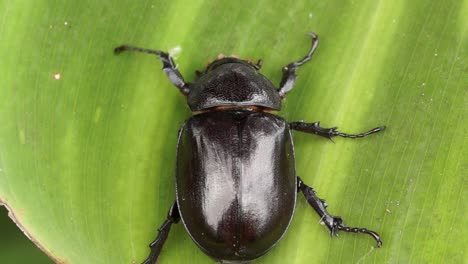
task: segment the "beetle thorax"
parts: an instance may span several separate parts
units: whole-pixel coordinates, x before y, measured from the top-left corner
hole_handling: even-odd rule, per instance
[[[210,65],[195,83],[192,84],[188,97],[188,103],[192,111],[203,111],[211,108],[220,107],[244,107],[255,106],[275,110],[280,110],[281,106],[281,99],[275,86],[266,77],[261,74],[253,67],[241,60],[234,60],[231,57],[228,62],[224,63],[218,61],[214,66]]]

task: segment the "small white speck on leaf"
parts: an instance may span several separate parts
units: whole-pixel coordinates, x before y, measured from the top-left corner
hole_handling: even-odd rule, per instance
[[[59,73],[55,73],[53,77],[54,77],[55,80],[60,80],[61,78],[61,74]]]
[[[173,48],[169,50],[169,53],[175,60],[182,51],[182,49],[180,45],[178,45]]]

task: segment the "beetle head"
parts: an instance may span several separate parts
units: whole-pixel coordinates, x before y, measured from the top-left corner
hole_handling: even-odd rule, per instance
[[[192,111],[200,111],[215,107],[224,106],[236,107],[257,106],[274,110],[280,110],[281,106],[281,98],[276,87],[265,76],[258,72],[262,62],[254,63],[249,61],[231,57],[225,57],[216,60],[209,64],[203,72],[199,72],[199,77],[195,82],[191,84],[190,91],[188,95],[188,103]]]

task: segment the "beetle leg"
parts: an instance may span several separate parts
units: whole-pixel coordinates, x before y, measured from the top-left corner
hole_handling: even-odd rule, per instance
[[[155,240],[149,244],[151,251],[147,259],[141,264],[154,264],[158,258],[164,244],[169,234],[172,223],[177,223],[180,219],[177,202],[174,202],[168,213],[167,218],[164,222],[158,229],[158,234]]]
[[[159,60],[161,60],[163,64],[163,70],[173,85],[179,88],[182,94],[187,95],[190,89],[189,84],[185,83],[184,79],[180,72],[178,71],[177,67],[172,58],[168,53],[161,51],[157,50],[153,50],[125,45],[114,48],[114,53],[117,55],[125,51],[134,51],[157,55]]]
[[[297,77],[296,70],[301,66],[310,60],[318,45],[318,36],[311,32],[307,33],[312,37],[312,44],[311,48],[307,54],[302,60],[295,62],[290,63],[283,67],[283,72],[282,79],[280,83],[280,87],[278,90],[280,97],[284,97],[293,87]]]
[[[327,128],[320,127],[320,122],[307,123],[300,121],[298,122],[293,122],[289,124],[291,129],[303,132],[318,135],[327,138],[331,140],[334,136],[338,136],[346,138],[361,138],[381,131],[385,129],[385,126],[376,127],[366,132],[358,134],[348,134],[337,131],[337,127]]]
[[[348,227],[343,224],[342,218],[338,216],[334,216],[328,213],[326,209],[329,205],[323,200],[318,197],[313,189],[305,184],[299,177],[297,177],[298,191],[302,192],[308,202],[321,218],[321,222],[325,224],[330,231],[331,235],[337,235],[337,232],[341,230],[341,231],[357,233],[367,234],[371,236],[375,239],[377,243],[377,247],[382,247],[382,242],[380,236],[374,231],[369,230],[364,228]]]

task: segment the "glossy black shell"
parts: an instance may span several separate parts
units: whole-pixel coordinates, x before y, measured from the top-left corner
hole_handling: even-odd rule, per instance
[[[188,104],[192,111],[199,111],[218,106],[259,106],[277,110],[281,110],[281,99],[276,87],[266,77],[261,74],[252,66],[243,60],[231,58],[226,58],[217,61],[208,67],[206,71],[191,85],[187,100]]]
[[[184,125],[179,134],[177,156],[176,189],[179,212],[183,223],[190,236],[205,253],[218,260],[231,261],[249,261],[266,253],[284,234],[292,218],[296,201],[296,182],[294,152],[292,139],[288,124],[284,119],[268,113],[236,110],[212,111],[193,116]]]

